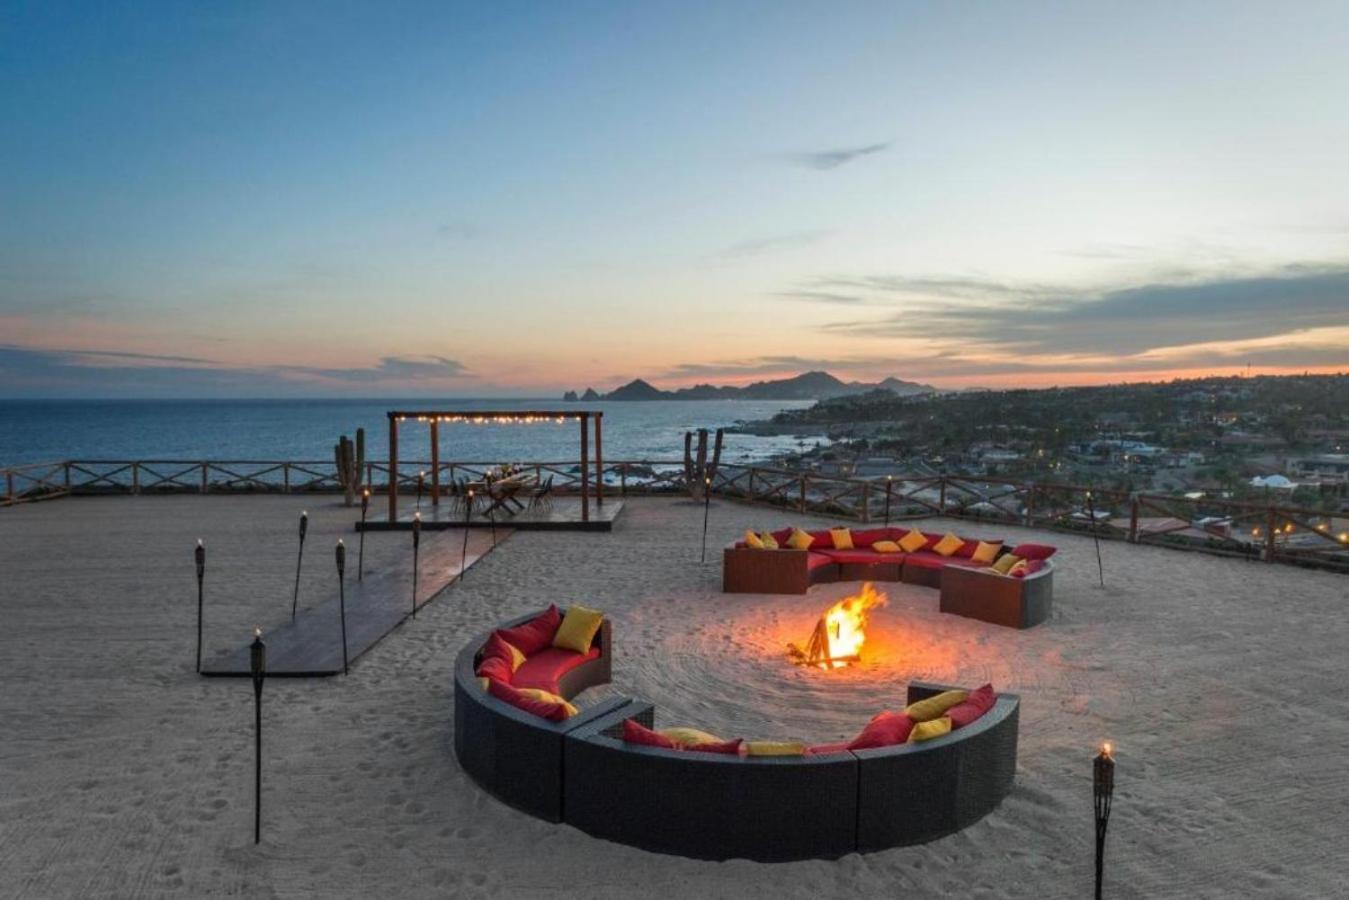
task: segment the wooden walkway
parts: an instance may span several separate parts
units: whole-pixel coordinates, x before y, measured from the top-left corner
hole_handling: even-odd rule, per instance
[[[345,592],[347,655],[349,665],[412,615],[412,550],[408,545],[405,558],[374,573],[367,572],[362,581],[355,579],[356,554],[349,549]],[[267,647],[267,676],[272,677],[321,677],[343,673],[343,658],[339,595],[334,571],[332,595],[319,604],[298,613],[294,621],[263,634]],[[465,531],[423,532],[419,554],[418,609],[433,600],[459,576]],[[203,662],[203,677],[250,677],[250,650],[246,643],[228,656]],[[493,549],[492,533],[470,528],[465,569],[470,567]],[[512,529],[499,527],[496,531],[497,544],[509,536]]]

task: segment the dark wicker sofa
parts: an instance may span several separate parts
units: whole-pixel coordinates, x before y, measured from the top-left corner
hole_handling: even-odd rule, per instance
[[[858,545],[854,550],[838,550],[819,545],[828,532],[811,532],[818,545],[806,550],[784,549],[756,551],[739,542],[723,550],[723,591],[729,593],[806,593],[811,585],[844,581],[894,581],[936,588],[941,592],[941,611],[1010,627],[1028,628],[1046,621],[1052,615],[1053,563],[1046,559],[1042,569],[1023,578],[1001,575],[961,554],[944,557],[925,548],[913,553],[879,553],[870,549],[872,540],[896,540],[909,530],[901,528],[885,528],[853,532]],[[998,556],[1010,552],[1005,544]],[[785,535],[787,528],[774,535]]]
[[[476,637],[458,654],[455,667],[455,752],[463,768],[481,786],[505,802],[525,812],[555,822],[562,821],[563,740],[568,733],[629,704],[628,698],[614,698],[582,710],[579,714],[556,724],[527,712],[488,694],[479,684],[475,672],[483,648],[490,636],[490,631]],[[595,640],[601,655],[567,672],[559,680],[561,695],[570,699],[589,687],[610,682],[612,666],[612,628],[607,618]],[[523,624],[543,611],[539,611],[501,624],[501,629]]]

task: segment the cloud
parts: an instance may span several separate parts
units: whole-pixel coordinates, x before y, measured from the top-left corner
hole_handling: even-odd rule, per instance
[[[866,302],[864,298],[856,295],[810,290],[777,292],[774,296],[795,301],[820,303],[838,305],[858,305]]]
[[[277,370],[325,379],[348,382],[371,383],[390,381],[416,381],[474,377],[461,362],[440,356],[430,355],[418,357],[383,357],[376,366],[363,368],[329,368],[289,366],[276,368]]]
[[[715,258],[725,261],[733,261],[752,257],[767,253],[800,248],[817,242],[830,234],[829,230],[813,230],[796,232],[746,240],[735,243],[726,247],[714,254]]]
[[[893,141],[860,146],[791,154],[786,158],[793,164],[801,167],[823,171],[837,168],[862,157],[882,152],[889,148]]]

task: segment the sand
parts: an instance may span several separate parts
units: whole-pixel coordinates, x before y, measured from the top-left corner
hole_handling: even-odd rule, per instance
[[[0,511],[0,896],[634,897],[1088,896],[1092,874],[1090,758],[1101,737],[1118,743],[1118,786],[1110,832],[1106,886],[1111,897],[1336,896],[1349,876],[1344,810],[1349,802],[1349,701],[1344,694],[1349,580],[1339,575],[1110,542],[1103,546],[1107,588],[1099,587],[1091,540],[1006,527],[946,522],[963,533],[1058,544],[1054,619],[1025,633],[938,614],[935,590],[886,584],[890,604],[875,615],[863,666],[829,674],[789,666],[783,644],[805,639],[817,614],[851,585],[817,586],[804,598],[720,594],[719,547],[748,526],[825,522],[721,501],[713,505],[708,564],[697,563],[702,507],[665,499],[631,500],[612,535],[517,533],[354,666],[349,677],[267,683],[263,843],[252,845],[252,695],[247,681],[199,679],[193,672],[195,607],[191,546],[199,536],[208,543],[208,656],[288,617],[297,513],[307,506],[313,519],[301,604],[317,602],[332,585],[331,544],[354,520],[335,498],[256,497],[73,498]],[[836,739],[853,733],[875,710],[902,703],[904,683],[916,677],[1020,692],[1023,702],[1017,785],[999,810],[960,834],[923,846],[802,864],[702,863],[615,845],[514,812],[475,787],[453,759],[451,665],[456,650],[484,625],[550,602],[599,605],[616,621],[615,690],[656,702],[661,723],[697,725],[725,736]],[[406,535],[371,535],[367,566],[400,559]]]

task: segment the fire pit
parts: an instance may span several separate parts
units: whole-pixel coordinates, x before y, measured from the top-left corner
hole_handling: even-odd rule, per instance
[[[794,664],[828,669],[840,668],[859,661],[871,610],[886,605],[888,596],[877,591],[871,582],[863,584],[858,594],[846,597],[831,606],[821,615],[804,649],[794,644],[788,644],[788,653]]]

